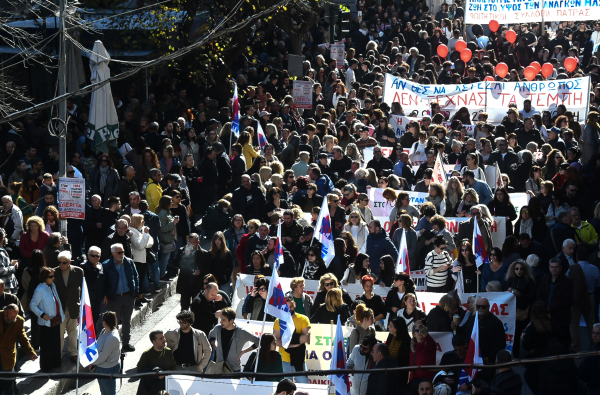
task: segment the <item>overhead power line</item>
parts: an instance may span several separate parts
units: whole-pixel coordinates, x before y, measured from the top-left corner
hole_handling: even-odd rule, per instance
[[[232,17],[234,13],[244,2],[244,0],[240,0],[232,12],[203,38],[196,42],[159,58],[144,63],[132,69],[109,78],[100,82],[86,86],[76,91],[64,94],[47,101],[8,115],[0,120],[0,125],[19,118],[24,115],[38,111],[55,105],[69,98],[87,95],[109,83],[114,82],[128,78],[134,75],[139,71],[147,68],[156,66],[181,57],[201,47],[209,41],[225,36],[229,35],[252,24],[257,20],[278,9],[285,6],[293,0],[285,0],[262,11],[229,28],[216,32],[226,21]]]

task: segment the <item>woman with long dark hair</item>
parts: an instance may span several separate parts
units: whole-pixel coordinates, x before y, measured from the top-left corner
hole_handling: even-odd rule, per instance
[[[257,356],[258,353],[258,367],[256,368],[256,372],[265,373],[282,373],[282,376],[272,376],[266,377],[260,376],[256,376],[255,381],[263,381],[278,382],[283,380],[283,363],[281,355],[277,350],[277,342],[275,336],[270,333],[264,333],[261,337],[259,350],[256,350],[251,353],[245,366],[243,372],[254,372]]]
[[[138,170],[136,168],[136,181],[139,187],[140,187],[147,183],[150,177],[150,171],[154,168],[160,169],[159,161],[154,151],[150,148],[145,148],[142,154],[141,163]]]
[[[119,196],[119,175],[110,158],[107,154],[101,154],[98,160],[98,164],[90,176],[91,192],[92,195],[96,194],[102,197],[102,201],[107,202],[110,197],[115,196]]]
[[[192,154],[196,164],[200,164],[201,156],[200,147],[196,140],[197,140],[196,133],[194,128],[189,128],[184,131],[185,138],[179,143],[181,150],[180,159],[181,157],[182,162],[187,154]]]
[[[388,330],[389,334],[385,342],[389,350],[389,356],[397,361],[399,365],[397,366],[408,366],[410,362],[411,340],[406,323],[403,319],[391,315],[388,325]],[[408,381],[408,371],[397,372],[396,380],[400,387],[404,387]]]
[[[482,274],[477,267],[471,243],[467,240],[463,240],[458,247],[458,257],[453,263],[453,267],[458,270],[452,274],[456,281],[456,289],[461,293],[475,293],[479,291],[477,287],[478,275]]]
[[[354,264],[349,265],[348,269],[346,269],[342,282],[344,285],[353,284],[359,282],[365,276],[371,274],[370,265],[370,259],[368,255],[364,253],[359,253],[356,257]]]
[[[386,310],[391,314],[394,315],[400,310],[402,309],[402,301],[406,293],[415,293],[415,284],[408,274],[404,272],[394,273],[393,282],[386,298],[385,303]]]
[[[521,334],[530,322],[530,306],[535,300],[536,285],[534,276],[528,264],[523,259],[518,259],[510,265],[506,275],[506,290],[514,294],[516,298],[516,323],[513,350],[513,356],[518,359],[520,351],[520,342]]]
[[[506,275],[509,264],[504,264],[502,250],[497,247],[493,247],[489,253],[489,263],[485,263],[482,270],[481,281],[481,289],[485,290],[488,283],[492,281],[499,281],[501,284],[503,289],[505,288],[506,280]]]
[[[509,192],[504,188],[500,188],[496,190],[494,195],[494,199],[487,204],[487,206],[493,216],[501,216],[506,217],[506,235],[513,235],[513,228],[512,223],[517,217],[516,210],[514,206],[511,202]]]
[[[211,269],[210,273],[214,275],[218,281],[219,289],[223,290],[229,294],[233,293],[232,292],[230,281],[231,275],[233,268],[233,257],[227,246],[227,243],[223,232],[217,231],[212,238],[210,251],[211,259]]]
[[[380,269],[379,276],[376,282],[379,286],[384,287],[388,287],[392,286],[394,276],[395,272],[395,263],[393,259],[390,255],[385,255],[380,258]]]

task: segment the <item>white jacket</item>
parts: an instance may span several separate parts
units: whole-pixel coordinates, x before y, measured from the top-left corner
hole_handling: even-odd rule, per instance
[[[56,317],[56,303],[58,303],[60,314],[63,322],[65,320],[65,316],[63,312],[63,308],[58,295],[54,284],[48,286],[45,282],[38,285],[32,297],[30,304],[30,309],[38,318],[38,325],[50,327],[50,320],[46,321],[42,318],[43,313],[51,318]]]
[[[132,258],[134,262],[139,263],[146,263],[146,249],[150,249],[153,245],[153,240],[148,233],[145,233],[139,230],[134,228],[130,228],[132,235],[130,239],[131,244]]]

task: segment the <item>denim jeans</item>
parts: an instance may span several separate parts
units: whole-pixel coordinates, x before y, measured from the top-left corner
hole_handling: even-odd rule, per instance
[[[283,372],[285,373],[289,373],[296,372],[296,369],[292,366],[290,362],[283,362]],[[304,383],[308,385],[309,381],[307,376],[295,376],[295,378],[296,383]],[[303,367],[303,371],[307,371],[306,363],[304,363]],[[294,377],[290,376],[285,377],[293,381]]]
[[[148,274],[152,280],[154,284],[154,288],[160,288],[160,262],[158,259],[157,261],[153,263],[148,265]]]
[[[166,273],[167,266],[171,261],[174,257],[176,253],[176,250],[171,252],[165,253],[161,252],[160,255],[159,263],[160,273],[160,277],[163,277]]]
[[[176,240],[176,251],[178,251],[181,247],[185,246],[187,242],[186,243],[186,238],[183,236],[178,236]]]
[[[117,395],[116,387],[117,379],[98,379],[98,383],[100,388],[101,395]],[[97,367],[95,372],[104,374],[119,373],[120,371],[120,363],[117,363],[116,365],[110,368],[105,368]]]

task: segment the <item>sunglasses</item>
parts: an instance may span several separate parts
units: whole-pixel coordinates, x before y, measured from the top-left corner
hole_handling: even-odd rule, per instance
[[[446,250],[446,246],[443,246],[441,247],[438,248],[443,251]]]
[[[71,262],[59,261],[59,265],[65,265],[70,263]]]
[[[88,255],[93,258],[98,258],[101,256],[99,255],[90,255],[92,254]]]
[[[469,249],[461,249],[461,252],[469,252]]]
[[[322,284],[326,287],[334,286],[335,284],[334,282],[330,282],[328,283],[327,283]]]
[[[52,279],[56,277],[53,275],[51,275],[46,278],[52,278]]]
[[[122,251],[118,251],[113,253],[120,255],[124,254],[124,252]]]
[[[421,333],[421,330],[417,329],[412,330],[415,332],[413,333]]]
[[[266,292],[267,290],[267,288],[263,287],[261,287],[257,290],[260,292]]]
[[[476,308],[479,309],[488,309],[489,307],[489,305],[476,305]]]
[[[309,253],[308,256],[314,256],[312,257],[317,256],[315,254],[311,253]]]

